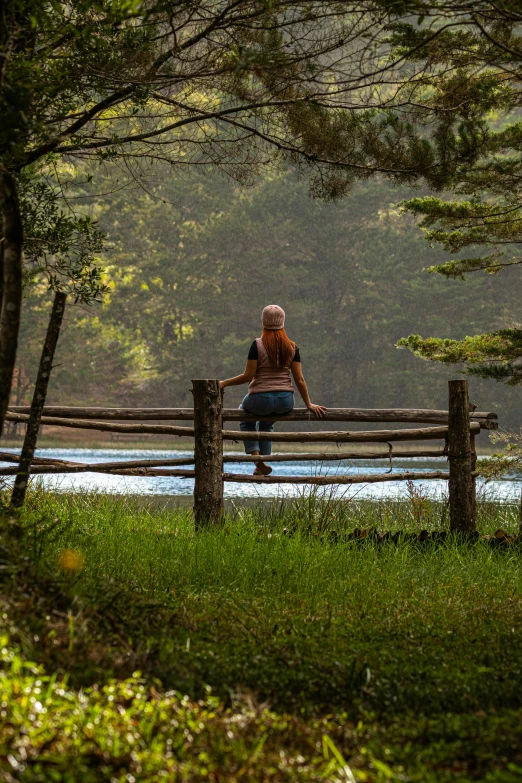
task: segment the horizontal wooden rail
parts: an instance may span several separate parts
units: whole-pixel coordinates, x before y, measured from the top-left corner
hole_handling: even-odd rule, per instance
[[[32,464],[36,465],[43,464],[72,464],[68,461],[55,458],[50,458],[32,457]],[[14,463],[18,464],[20,460],[20,454],[9,452],[0,452],[0,462],[5,462]]]
[[[273,454],[269,456],[254,456],[242,454],[223,454],[223,462],[236,463],[267,461],[272,462],[331,461],[392,459],[401,458],[438,458],[446,456],[446,451],[442,448],[435,449],[389,450],[377,452],[333,452]],[[85,466],[86,470],[97,465],[101,469],[109,469],[176,466],[193,464],[195,460],[192,454],[185,457],[135,460],[98,463],[81,463],[53,458],[43,458],[33,457],[32,465],[61,465],[74,467]],[[9,452],[0,452],[0,462],[19,464],[20,455]]]
[[[112,422],[108,423],[101,421],[94,421],[79,419],[71,419],[45,416],[41,416],[41,425],[66,427],[102,431],[135,434],[155,434],[159,435],[163,434],[181,437],[194,437],[194,427],[180,427],[172,425],[136,424],[121,424]],[[6,415],[6,420],[19,422],[23,423],[28,421],[28,415],[8,412]]]
[[[427,428],[349,432],[345,431],[287,432],[265,432],[251,433],[238,431],[222,430],[222,439],[237,441],[252,440],[254,435],[257,441],[288,442],[381,442],[435,439],[445,438],[448,433],[448,427],[433,427]],[[194,437],[194,428],[169,425],[107,423],[98,421],[77,420],[43,416],[41,420],[41,425],[61,426],[84,429],[135,434],[166,434],[181,437]],[[28,416],[24,414],[8,413],[5,418],[10,421],[28,421]],[[479,422],[470,422],[470,432],[478,433],[481,429]]]
[[[436,479],[449,480],[449,473],[440,471],[422,472],[411,472],[377,474],[363,474],[351,476],[342,475],[322,476],[272,476],[262,477],[250,475],[223,473],[223,480],[228,482],[267,484],[279,484],[283,483],[324,485],[337,484],[343,485],[350,484],[373,483],[424,479],[429,480]]]
[[[275,421],[313,421],[390,422],[448,424],[448,411],[425,409],[370,409],[348,408],[329,408],[324,417],[318,419],[306,408],[295,408],[291,413],[284,416],[269,418]],[[193,408],[125,408],[50,406],[45,407],[42,415],[63,418],[73,418],[89,420],[127,420],[142,421],[183,420],[193,421],[194,415]],[[497,429],[497,413],[473,411],[470,415],[470,421],[478,421],[483,429]],[[255,420],[249,416],[239,409],[223,409],[223,421]],[[30,406],[10,406],[9,411],[16,414],[28,415]]]
[[[151,469],[190,465],[194,464],[195,460],[193,456],[186,457],[154,460],[153,459],[90,463],[81,463],[49,458],[33,458],[31,469],[31,475],[67,473],[96,472],[123,475],[151,475],[147,470]],[[428,450],[372,452],[340,452],[279,454],[263,457],[244,455],[224,455],[223,462],[234,463],[245,463],[263,461],[275,462],[332,461],[386,459],[391,458],[431,457],[433,458],[445,456],[445,451],[441,449]],[[9,452],[0,452],[0,462],[5,462],[18,464],[20,456]],[[16,475],[17,468],[0,468],[0,476],[7,476]]]
[[[189,469],[147,468],[122,468],[114,469],[106,467],[103,468],[95,464],[75,464],[71,465],[36,465],[31,467],[30,475],[54,475],[58,474],[62,475],[83,473],[87,472],[98,473],[102,473],[108,475],[133,476],[147,476],[151,477],[174,476],[185,478],[194,476],[194,471]],[[0,468],[0,476],[9,476],[16,475],[17,471],[16,467],[10,468]]]
[[[223,462],[233,463],[265,461],[270,462],[331,461],[389,459],[402,458],[437,458],[446,456],[446,452],[442,447],[437,449],[391,450],[375,452],[342,452],[302,453],[273,454],[269,456],[223,455]]]
[[[194,456],[188,456],[179,458],[151,460],[152,459],[93,463],[81,463],[49,458],[32,458],[31,475],[58,474],[68,474],[88,472],[121,475],[148,476],[165,474],[160,472],[150,473],[151,469],[190,465],[195,463]],[[224,455],[223,462],[234,463],[245,463],[263,461],[275,462],[328,461],[363,460],[414,457],[443,457],[446,452],[442,449],[430,450],[402,451],[390,452],[310,453],[277,454],[266,457],[256,457],[248,455]],[[5,462],[18,464],[20,456],[7,452],[0,452],[0,462]],[[16,475],[18,468],[0,467],[0,476],[11,476]]]
[[[32,466],[46,466],[60,468],[71,468],[73,472],[89,471],[90,472],[103,472],[107,470],[112,470],[138,468],[148,468],[189,465],[195,462],[193,455],[187,455],[186,457],[161,459],[130,460],[93,463],[84,463],[62,460],[51,458],[33,458],[32,462]],[[19,463],[20,456],[12,453],[0,452],[0,462]],[[0,475],[11,475],[8,473],[0,473]]]
[[[296,408],[289,414],[278,417],[266,417],[271,420],[280,421],[320,422],[325,421],[381,423],[422,423],[448,425],[448,411],[438,410],[408,409],[368,409],[346,408],[329,408],[323,417],[317,417],[306,408]],[[497,414],[492,412],[472,412],[470,416],[470,421],[477,421],[483,429],[498,429]],[[248,421],[259,420],[260,417],[249,416],[239,409],[223,409],[223,421]]]
[[[126,468],[117,468],[103,467],[98,464],[86,464],[54,465],[37,465],[31,466],[30,475],[54,475],[58,474],[62,475],[83,473],[87,472],[94,473],[102,473],[108,475],[135,476],[147,476],[151,477],[166,476],[173,476],[186,477],[194,473],[189,470],[175,469],[169,470],[167,467],[164,471],[159,468],[142,467]],[[0,468],[0,476],[11,476],[16,475],[18,468],[14,467],[11,468]]]
[[[152,459],[136,460],[129,461],[125,460],[112,462],[100,463],[82,463],[50,457],[33,457],[32,464],[37,465],[61,465],[74,466],[88,464],[97,464],[106,466],[121,467],[144,467],[148,466],[153,467],[188,464],[194,461],[193,455],[187,455],[187,457],[175,457],[171,459],[165,458],[156,460]],[[20,455],[12,452],[0,452],[0,462],[7,462],[19,464]]]
[[[443,439],[448,435],[448,427],[432,427],[426,428],[394,430],[358,431],[353,432],[341,431],[295,432],[246,432],[223,430],[223,440],[243,441],[248,440],[282,442],[359,442],[364,443],[369,442],[384,443],[396,441]],[[470,432],[477,434],[480,430],[480,424],[474,421],[470,425]]]
[[[414,480],[449,479],[449,473],[441,471],[421,472],[409,471],[399,473],[347,475],[313,476],[256,476],[249,474],[239,474],[223,473],[223,480],[229,482],[271,484],[312,484],[317,485],[373,483],[395,481]],[[100,471],[99,466],[89,466],[89,472],[101,472],[105,474],[131,477],[144,476],[160,478],[165,477],[175,477],[189,479],[195,477],[195,470],[143,468],[137,468],[113,470],[104,469]],[[76,470],[74,466],[53,465],[48,466],[38,465],[31,469],[31,475],[73,474],[86,471]],[[10,476],[16,474],[17,468],[0,468],[0,476]]]

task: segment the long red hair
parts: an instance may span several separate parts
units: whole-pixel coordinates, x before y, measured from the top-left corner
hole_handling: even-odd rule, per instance
[[[277,330],[263,329],[261,338],[268,355],[270,361],[273,366],[281,369],[289,367],[295,354],[296,346],[294,342],[289,339],[283,327]]]

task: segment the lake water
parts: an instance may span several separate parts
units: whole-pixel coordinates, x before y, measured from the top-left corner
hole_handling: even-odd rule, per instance
[[[190,496],[193,492],[193,480],[176,477],[165,477],[117,476],[86,472],[72,475],[44,475],[37,478],[49,490],[64,492],[97,491],[121,494],[158,495],[171,496]],[[101,449],[38,449],[37,456],[89,463],[145,459],[164,459],[189,455],[189,451]],[[365,460],[317,463],[298,460],[294,462],[273,463],[274,471],[283,476],[302,475],[368,474],[388,472],[390,466],[387,460]],[[297,495],[310,490],[313,485],[266,485],[225,482],[225,497],[265,498]],[[406,481],[391,481],[384,483],[340,486],[337,491],[347,497],[372,498],[381,498],[406,496],[408,491]],[[513,476],[501,481],[478,482],[478,491],[486,489],[488,495],[507,501],[519,500],[522,488],[522,477]],[[447,470],[446,458],[427,459],[413,458],[393,460],[393,472]],[[444,496],[447,492],[447,480],[415,480],[415,485],[432,496]],[[253,471],[253,463],[227,463],[226,472],[248,474]],[[329,493],[333,487],[327,486],[325,490]]]

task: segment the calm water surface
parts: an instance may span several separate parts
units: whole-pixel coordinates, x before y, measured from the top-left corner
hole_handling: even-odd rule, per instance
[[[193,480],[174,477],[124,477],[85,472],[81,474],[65,475],[50,475],[38,477],[45,488],[61,492],[98,491],[121,494],[180,495],[191,495],[193,491]],[[145,459],[164,459],[189,455],[188,451],[171,450],[69,449],[40,449],[36,452],[38,456],[90,463]],[[369,474],[387,472],[390,467],[388,460],[355,461],[316,463],[297,460],[295,462],[273,463],[274,473],[284,476],[301,475]],[[268,497],[297,495],[311,489],[312,485],[261,485],[225,482],[225,497]],[[391,481],[386,483],[341,486],[338,491],[350,497],[372,498],[399,497],[407,495],[408,487],[405,481]],[[522,477],[513,476],[501,481],[479,482],[478,489],[505,501],[519,499],[522,487]],[[430,459],[414,458],[405,460],[393,460],[392,472],[447,470],[447,462],[444,458]],[[443,495],[447,492],[447,482],[439,480],[416,480],[415,485],[432,496]],[[227,472],[250,474],[253,470],[252,463],[228,463],[226,467]]]

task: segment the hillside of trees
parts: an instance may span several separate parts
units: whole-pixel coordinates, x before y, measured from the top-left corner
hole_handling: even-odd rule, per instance
[[[455,366],[427,364],[394,344],[410,333],[459,338],[516,323],[518,290],[513,279],[501,288],[493,277],[477,272],[465,283],[428,274],[426,268],[447,259],[440,250],[431,249],[411,217],[400,214],[397,203],[419,192],[373,180],[359,184],[337,204],[311,199],[306,186],[292,173],[266,174],[246,190],[222,176],[195,171],[182,177],[166,166],[156,168],[153,176],[129,187],[121,168],[95,175],[98,198],[83,187],[73,205],[94,215],[107,237],[104,259],[110,291],[99,305],[68,307],[49,395],[48,404],[107,405],[191,405],[191,377],[227,377],[242,371],[251,340],[259,334],[261,307],[275,301],[287,311],[287,332],[299,345],[313,401],[331,406],[445,407],[446,380],[456,375]],[[26,289],[19,357],[11,403],[28,403],[52,297],[42,284]],[[483,408],[497,410],[505,426],[518,424],[518,391],[490,381],[471,379],[471,397]],[[238,404],[245,389],[227,390],[227,404]]]

